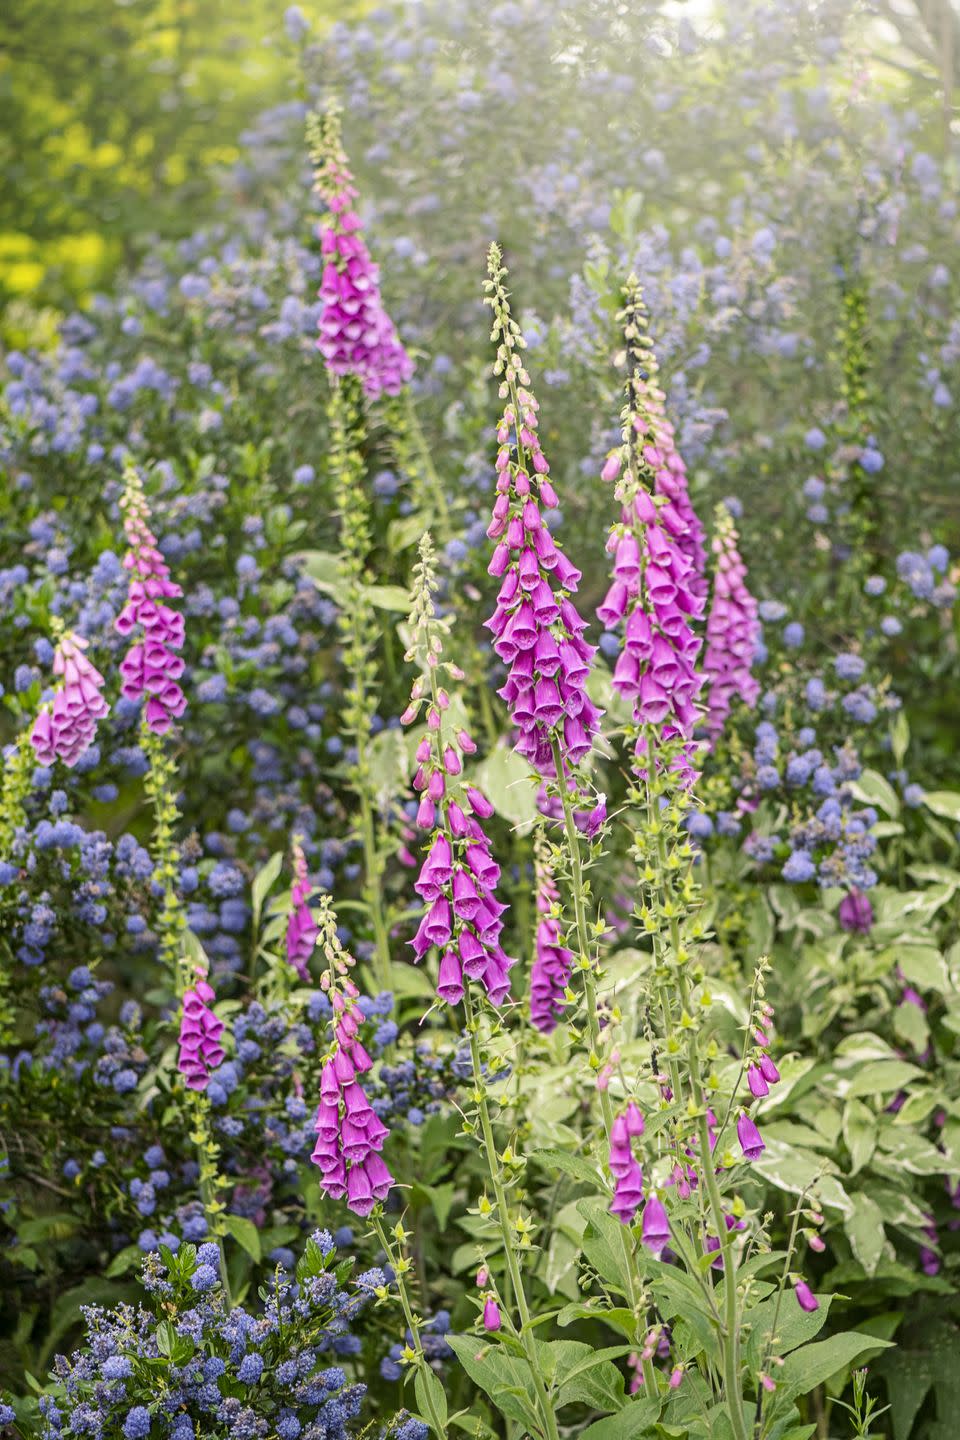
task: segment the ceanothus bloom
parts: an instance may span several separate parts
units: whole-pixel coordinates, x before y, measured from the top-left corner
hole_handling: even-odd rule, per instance
[[[209,1082],[210,1072],[224,1061],[224,1052],[220,1040],[225,1022],[216,1016],[210,1007],[215,998],[213,988],[205,978],[198,978],[193,987],[183,995],[179,1041],[178,1068],[185,1078],[189,1088],[199,1091],[205,1090]]]
[[[357,1035],[364,1016],[358,1004],[359,992],[349,973],[355,961],[343,948],[336,933],[337,921],[327,896],[323,896],[318,921],[318,940],[329,965],[320,984],[333,1008],[333,1043],[320,1072],[320,1098],[314,1125],[317,1138],[311,1158],[321,1171],[320,1186],[333,1199],[345,1199],[349,1208],[362,1217],[368,1215],[376,1203],[385,1199],[394,1180],[380,1152],[389,1132],[373,1109],[359,1079],[374,1063]]]
[[[84,654],[89,642],[73,632],[66,632],[61,637],[54,652],[53,671],[62,681],[50,704],[42,708],[37,716],[30,734],[30,740],[40,764],[48,767],[58,759],[69,767],[74,766],[89,747],[94,738],[98,721],[108,713],[109,707],[101,694],[105,679]]]
[[[308,902],[312,889],[308,877],[305,857],[301,844],[295,840],[292,848],[295,876],[291,897],[291,910],[288,918],[286,932],[286,957],[303,981],[309,981],[308,963],[314,949],[318,932],[318,928]]]
[[[415,887],[426,908],[411,943],[417,962],[434,947],[440,952],[438,995],[451,1006],[463,999],[465,979],[481,982],[492,1004],[500,1006],[509,994],[509,970],[516,961],[505,953],[500,941],[506,907],[494,894],[501,875],[482,824],[494,811],[486,796],[463,778],[464,759],[477,749],[468,733],[449,722],[450,697],[438,682],[438,670],[456,680],[464,678],[460,668],[442,660],[442,624],[435,616],[431,592],[436,586],[430,537],[424,536],[415,575],[413,606],[409,624],[416,638],[407,658],[420,656],[428,672],[414,683],[410,702],[400,719],[410,725],[425,707],[427,728],[416,750],[417,767],[412,786],[420,797],[416,823],[432,835]]]
[[[704,728],[712,746],[722,732],[734,700],[738,699],[752,709],[760,693],[760,685],[751,670],[761,632],[757,601],[745,584],[746,567],[739,553],[737,532],[727,507],[717,506],[716,528],[712,543],[715,560],[712,599],[706,627],[706,647],[703,664],[707,686],[707,712]]]
[[[624,327],[629,371],[622,420],[622,444],[609,454],[601,472],[603,480],[616,482],[615,495],[621,506],[620,520],[612,527],[606,548],[613,558],[613,581],[597,614],[607,630],[622,628],[623,644],[612,678],[614,688],[633,703],[635,722],[657,729],[658,742],[680,740],[680,748],[670,763],[686,786],[694,782],[692,733],[699,714],[696,703],[702,681],[694,665],[701,643],[692,626],[702,617],[704,601],[701,577],[691,556],[696,547],[689,504],[678,505],[679,486],[668,482],[667,453],[660,447],[664,433],[661,413],[651,409],[650,395],[660,395],[650,380],[654,359],[638,284],[632,276],[625,289],[625,307],[620,317]],[[637,743],[637,760],[643,764],[647,743],[642,734]]]
[[[123,696],[134,701],[146,697],[145,717],[147,725],[156,735],[165,733],[186,708],[186,698],[178,683],[185,667],[182,657],[174,653],[183,647],[185,631],[184,616],[163,602],[182,595],[181,587],[169,578],[169,570],[149,525],[149,511],[139,476],[131,466],[126,472],[124,494],[120,502],[124,512],[124,529],[129,547],[122,563],[130,575],[127,602],[114,624],[117,632],[127,638],[139,625],[144,637],[132,646],[120,665]]]
[[[413,365],[383,304],[379,284],[379,270],[372,260],[361,231],[361,222],[354,206],[358,193],[342,147],[339,116],[332,106],[323,114],[308,117],[308,140],[315,169],[315,191],[327,205],[329,212],[318,228],[324,265],[319,295],[322,304],[317,345],[331,374],[356,376],[368,396],[397,395],[412,377]]]
[[[566,766],[575,767],[589,754],[601,715],[587,695],[586,686],[595,649],[582,638],[587,627],[572,601],[582,575],[556,544],[542,514],[558,504],[538,435],[538,405],[519,354],[526,344],[510,310],[498,246],[490,250],[486,300],[494,312],[493,338],[498,344],[494,373],[502,378],[498,392],[505,406],[497,429],[496,498],[487,535],[497,542],[487,572],[501,580],[495,611],[486,624],[493,636],[493,649],[509,669],[508,679],[500,691],[520,735],[514,747],[546,779],[556,777],[556,750]]]

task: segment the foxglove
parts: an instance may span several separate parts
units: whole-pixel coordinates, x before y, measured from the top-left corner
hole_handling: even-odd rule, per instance
[[[644,1130],[643,1116],[635,1102],[631,1100],[624,1112],[617,1116],[612,1125],[610,1134],[609,1167],[615,1182],[610,1210],[624,1224],[631,1224],[643,1199],[643,1176],[641,1166],[634,1156],[632,1146],[633,1138],[642,1135]],[[652,1225],[656,1211],[649,1212]]]
[[[713,591],[706,630],[706,647],[703,665],[706,678],[708,708],[704,728],[712,746],[722,732],[734,700],[738,699],[751,709],[756,703],[761,687],[750,671],[760,637],[757,601],[745,585],[746,569],[738,549],[738,536],[726,506],[719,506],[712,548],[715,559]]]
[[[493,808],[479,789],[463,781],[463,760],[477,749],[468,732],[449,723],[449,694],[438,684],[438,671],[460,681],[464,674],[458,667],[442,660],[442,634],[446,625],[435,616],[432,594],[436,587],[432,542],[424,535],[416,568],[410,626],[415,641],[406,659],[420,658],[428,673],[415,682],[409,704],[400,719],[410,725],[425,707],[426,731],[416,751],[417,768],[412,785],[420,797],[416,823],[432,837],[414,886],[426,909],[411,944],[418,962],[432,947],[440,951],[438,994],[449,1005],[462,999],[465,980],[480,981],[494,1006],[502,1004],[509,994],[509,970],[515,961],[505,953],[500,942],[505,906],[495,898],[500,873],[482,824],[493,814]]]
[[[657,728],[659,745],[677,739],[670,765],[687,787],[694,780],[692,735],[698,714],[696,702],[702,682],[695,665],[701,643],[692,626],[703,616],[703,588],[695,557],[701,548],[698,531],[679,476],[675,451],[663,448],[672,433],[665,425],[660,406],[660,393],[650,379],[655,364],[638,284],[632,277],[625,288],[625,307],[621,313],[629,370],[622,420],[622,443],[606,459],[601,478],[616,482],[615,496],[621,506],[620,520],[612,527],[606,549],[613,558],[613,581],[597,614],[607,630],[622,629],[623,645],[611,680],[616,691],[632,702],[637,725]],[[645,764],[646,740],[642,733],[637,743],[637,762]]]
[[[101,693],[105,679],[86,657],[85,652],[89,642],[72,631],[61,636],[54,653],[53,671],[62,681],[50,704],[42,708],[35,721],[30,736],[39,764],[49,767],[58,759],[69,767],[73,767],[93,742],[98,721],[108,713],[109,708]]]
[[[355,961],[343,948],[336,933],[337,920],[327,897],[323,896],[318,917],[318,942],[329,965],[321,983],[333,1009],[333,1042],[320,1074],[320,1098],[314,1126],[317,1138],[311,1158],[321,1171],[320,1186],[333,1199],[345,1199],[349,1208],[362,1217],[368,1215],[376,1203],[385,1199],[394,1180],[380,1152],[389,1132],[374,1111],[359,1080],[374,1064],[357,1035],[364,1018],[358,1004],[359,992],[349,973]]]
[[[574,957],[571,951],[561,942],[559,921],[554,914],[559,902],[559,892],[553,877],[546,846],[540,836],[537,848],[535,866],[537,886],[535,903],[538,916],[535,940],[535,953],[530,976],[530,1016],[532,1024],[543,1033],[551,1033],[556,1027],[565,1005],[564,993],[568,986]]]
[[[288,960],[303,981],[309,981],[308,961],[313,952],[318,934],[318,928],[308,902],[311,892],[304,853],[299,841],[295,841],[292,847],[295,873],[291,896],[291,911],[288,918],[286,933],[286,951]]]
[[[127,638],[139,626],[143,634],[120,663],[123,696],[134,701],[146,697],[145,719],[148,726],[156,735],[165,733],[186,708],[186,700],[178,681],[183,673],[185,661],[174,652],[182,648],[185,632],[184,617],[163,602],[182,595],[181,587],[169,578],[169,571],[149,526],[149,511],[139,476],[131,466],[126,472],[124,494],[120,502],[124,512],[124,528],[129,547],[122,564],[129,573],[128,601],[114,623],[118,633]]]
[[[587,695],[586,685],[595,648],[584,640],[585,623],[572,600],[582,575],[556,544],[542,514],[558,505],[538,435],[538,405],[519,353],[526,343],[510,311],[499,247],[490,250],[486,299],[494,314],[492,337],[498,346],[494,374],[502,377],[498,393],[505,406],[497,429],[496,498],[487,535],[497,543],[487,571],[501,582],[496,607],[486,626],[492,632],[494,651],[509,668],[508,680],[498,693],[506,702],[519,735],[515,748],[544,777],[556,776],[555,752],[560,751],[564,765],[577,766],[589,753],[601,716]]]
[[[225,1023],[215,1015],[210,1007],[215,997],[213,989],[206,979],[201,978],[183,995],[179,1041],[178,1068],[185,1078],[189,1089],[204,1091],[209,1083],[210,1072],[223,1062],[224,1052],[220,1042]]]
[[[361,231],[361,222],[354,205],[358,196],[342,145],[339,115],[333,106],[323,114],[308,117],[308,142],[314,167],[314,188],[329,210],[318,230],[324,264],[319,296],[322,305],[317,345],[331,374],[356,376],[368,396],[397,395],[412,376],[413,366],[383,305],[379,284],[379,270],[372,260]]]

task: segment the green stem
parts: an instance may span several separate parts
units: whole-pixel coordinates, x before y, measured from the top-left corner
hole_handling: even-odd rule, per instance
[[[464,1002],[467,1018],[476,1100],[480,1121],[487,1167],[495,1197],[497,1218],[501,1234],[507,1268],[521,1322],[519,1336],[535,1387],[544,1425],[544,1434],[551,1440],[559,1440],[559,1433],[553,1409],[543,1380],[530,1326],[531,1317],[525,1293],[522,1274],[510,1227],[506,1195],[498,1160],[482,1071],[477,1024],[468,987],[464,992]]]
[[[374,1212],[372,1219],[373,1226],[395,1275],[397,1289],[407,1326],[412,1337],[418,1365],[428,1366],[428,1361],[421,1341],[419,1318],[414,1312],[405,1283],[403,1266],[399,1265],[379,1214]],[[438,1436],[443,1437],[448,1433],[443,1418],[436,1410],[429,1386],[424,1386],[425,1405],[428,1412],[427,1418],[432,1428]]]

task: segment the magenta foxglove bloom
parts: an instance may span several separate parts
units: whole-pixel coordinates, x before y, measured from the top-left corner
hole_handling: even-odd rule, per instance
[[[842,928],[851,933],[867,934],[874,924],[874,914],[871,902],[866,894],[854,887],[842,900],[839,907],[839,920]]]
[[[565,1005],[564,994],[569,982],[573,960],[573,953],[561,943],[559,922],[550,912],[560,897],[544,853],[537,856],[536,868],[537,882],[536,907],[538,914],[535,945],[535,954],[530,975],[530,1018],[534,1026],[543,1033],[551,1033],[556,1027]]]
[[[606,549],[613,559],[613,581],[597,613],[606,630],[622,629],[623,647],[614,668],[613,687],[632,702],[636,723],[657,729],[658,740],[682,742],[671,764],[686,787],[694,782],[692,733],[698,717],[696,702],[702,682],[695,665],[701,643],[692,626],[702,617],[704,602],[702,576],[695,557],[703,549],[678,468],[669,468],[664,425],[660,393],[648,377],[654,373],[655,361],[645,327],[645,314],[635,280],[627,285],[624,319],[629,369],[621,446],[610,454],[602,470],[602,478],[616,482],[615,496],[620,504],[620,520],[612,527]],[[647,741],[642,734],[637,743],[637,760],[643,765]]]
[[[355,375],[369,397],[398,394],[412,376],[413,365],[384,306],[379,285],[379,272],[365,243],[355,205],[358,195],[341,142],[339,117],[332,108],[323,115],[311,117],[308,132],[315,169],[315,190],[329,208],[318,230],[324,264],[319,295],[322,305],[317,345],[330,372],[336,376]]]
[[[286,951],[288,960],[295,969],[302,980],[309,981],[308,963],[314,949],[318,933],[318,926],[308,904],[311,888],[307,874],[306,861],[301,845],[295,841],[293,847],[295,877],[291,897],[291,911],[287,921],[286,940]]]
[[[703,665],[706,678],[708,711],[704,727],[712,747],[721,734],[734,701],[738,699],[751,709],[756,703],[761,688],[751,670],[760,634],[757,602],[745,584],[746,569],[738,550],[738,536],[728,510],[720,505],[717,512],[717,523],[712,545],[715,561],[713,592],[706,630],[707,642]]]
[[[744,1158],[748,1160],[757,1160],[765,1150],[765,1145],[758,1129],[751,1117],[744,1111],[737,1120],[737,1134]]]
[[[645,1203],[642,1219],[642,1244],[659,1260],[670,1239],[670,1226],[665,1208],[655,1193],[651,1194]]]
[[[542,514],[558,505],[538,435],[538,406],[520,356],[525,341],[511,316],[498,247],[491,247],[486,301],[494,311],[493,336],[499,342],[494,372],[502,377],[499,392],[505,403],[497,431],[496,496],[488,536],[497,542],[487,572],[501,581],[495,611],[486,624],[493,636],[493,648],[510,672],[499,693],[507,704],[518,733],[515,749],[546,779],[556,775],[554,746],[558,747],[565,766],[575,767],[588,756],[601,715],[587,695],[586,685],[595,648],[584,640],[585,623],[572,600],[582,575],[557,546]]]
[[[702,602],[707,592],[704,530],[689,497],[686,466],[676,447],[674,425],[667,419],[665,394],[657,382],[658,366],[653,348],[648,351],[648,360],[638,381],[638,392],[647,424],[647,435],[655,451],[655,493],[670,506],[680,523],[676,531],[677,543],[690,562],[691,571],[689,582],[692,591]]]
[[[178,1068],[185,1078],[189,1089],[204,1091],[208,1085],[211,1072],[224,1061],[224,1051],[220,1042],[225,1023],[215,1015],[210,1007],[215,997],[213,989],[205,979],[198,979],[193,988],[186,991],[183,997],[179,1041]]]
[[[484,1329],[490,1332],[500,1331],[502,1324],[502,1317],[496,1298],[490,1297],[485,1302],[483,1312],[483,1323]]]
[[[39,764],[49,767],[57,758],[69,767],[73,767],[93,742],[98,721],[108,713],[109,708],[101,693],[105,679],[85,656],[88,640],[70,631],[60,638],[54,654],[53,671],[62,681],[50,704],[41,709],[34,723],[30,736]]]
[[[794,1287],[798,1302],[802,1309],[808,1312],[813,1312],[819,1309],[819,1301],[804,1280],[798,1279]]]
[[[182,657],[174,653],[182,648],[185,632],[184,616],[163,602],[182,596],[182,588],[169,578],[169,571],[149,526],[149,512],[138,474],[130,468],[125,476],[125,492],[120,504],[124,510],[124,528],[129,547],[122,564],[130,575],[127,602],[114,624],[118,633],[128,638],[138,626],[143,633],[121,662],[122,694],[133,701],[146,697],[145,717],[148,726],[156,734],[164,734],[183,712],[187,702],[178,682],[185,668]]]
[[[334,1050],[322,1066],[320,1078],[320,1099],[314,1126],[318,1138],[310,1159],[321,1169],[320,1187],[332,1198],[345,1199],[348,1207],[361,1217],[368,1215],[376,1203],[385,1199],[394,1180],[380,1152],[389,1132],[372,1108],[358,1077],[372,1068],[372,1060],[356,1035],[363,1017],[356,1003],[360,992],[347,975],[336,974],[329,982],[328,995],[334,1010]]]
[[[438,994],[449,1005],[462,1000],[465,980],[480,981],[493,1004],[499,1006],[509,996],[509,971],[516,961],[505,953],[500,941],[506,907],[497,900],[495,891],[501,875],[481,821],[489,815],[488,803],[475,787],[460,785],[462,746],[458,735],[444,741],[437,723],[450,700],[441,689],[436,703],[431,698],[427,708],[427,731],[416,752],[418,767],[412,784],[421,797],[417,821],[432,837],[414,886],[425,907],[418,930],[410,942],[418,962],[433,946],[440,951]]]
[[[609,1166],[615,1182],[610,1211],[624,1224],[631,1224],[643,1198],[643,1178],[641,1166],[633,1154],[632,1145],[633,1138],[643,1134],[644,1126],[643,1116],[635,1102],[631,1100],[625,1111],[616,1117],[611,1128],[610,1141]]]

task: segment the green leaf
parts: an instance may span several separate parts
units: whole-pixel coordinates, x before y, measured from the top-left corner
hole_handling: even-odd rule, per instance
[[[578,1346],[587,1353],[572,1363],[565,1358],[567,1351],[560,1352],[556,1373],[561,1383],[556,1393],[555,1404],[557,1409],[574,1401],[587,1404],[596,1409],[614,1410],[622,1404],[624,1397],[624,1379],[612,1361],[630,1353],[634,1347],[628,1344],[594,1350],[588,1345]],[[551,1350],[558,1346],[568,1347],[576,1342],[560,1341],[552,1343]]]
[[[854,1098],[848,1101],[844,1109],[843,1124],[843,1137],[851,1156],[851,1165],[850,1174],[854,1175],[868,1163],[876,1147],[877,1127],[876,1117],[870,1109],[863,1101]]]
[[[807,1395],[839,1371],[846,1369],[865,1354],[890,1347],[891,1342],[855,1332],[840,1332],[823,1341],[806,1346],[788,1356],[778,1372],[778,1385],[785,1396]]]
[[[904,1088],[913,1080],[923,1077],[923,1073],[918,1067],[902,1061],[883,1061],[868,1064],[859,1069],[846,1090],[847,1097],[854,1097],[868,1095],[883,1095]]]
[[[618,1413],[595,1422],[582,1432],[579,1440],[635,1440],[650,1433],[659,1415],[661,1407],[658,1400],[650,1398],[633,1399]]]
[[[960,822],[960,793],[949,791],[932,791],[925,794],[923,803],[934,814],[954,822]]]
[[[124,1275],[134,1268],[142,1257],[143,1253],[138,1245],[132,1244],[120,1250],[113,1258],[104,1272],[105,1278],[110,1279]]]
[[[563,1151],[551,1149],[531,1151],[528,1158],[548,1168],[558,1169],[578,1180],[582,1181],[596,1187],[600,1177],[597,1168],[580,1156]]]
[[[884,1252],[886,1241],[882,1210],[865,1192],[857,1195],[854,1213],[844,1218],[844,1227],[854,1255],[869,1276],[873,1275]]]
[[[503,1415],[539,1429],[535,1389],[528,1364],[524,1360],[511,1356],[500,1346],[478,1337],[447,1335],[447,1342],[454,1351],[467,1374],[491,1399]]]
[[[871,769],[863,770],[857,781],[853,782],[849,787],[855,797],[863,803],[881,810],[891,818],[896,818],[900,811],[899,798],[890,783],[879,773]]]
[[[303,566],[304,571],[320,591],[329,595],[338,601],[342,592],[343,580],[340,558],[336,553],[317,551],[306,551],[295,557]]]
[[[897,712],[891,728],[891,748],[897,767],[902,766],[910,742],[910,727],[905,711],[901,708]]]
[[[529,766],[516,752],[502,745],[495,748],[475,770],[476,781],[500,815],[514,825],[529,826],[537,816],[536,787],[532,784]]]
[[[283,861],[283,852],[275,852],[257,873],[253,880],[251,889],[253,918],[253,930],[257,930],[260,916],[265,899],[280,873]]]
[[[410,594],[405,588],[394,585],[373,585],[365,587],[365,595],[371,605],[378,609],[404,614],[409,613],[411,605]]]
[[[944,957],[935,946],[911,946],[892,947],[895,951],[897,962],[906,980],[921,989],[937,991],[944,995],[951,989]]]
[[[428,1419],[434,1413],[437,1417],[440,1428],[435,1425],[431,1426],[436,1434],[443,1440],[446,1435],[448,1409],[446,1395],[442,1385],[432,1369],[427,1365],[421,1364],[416,1369],[414,1387],[417,1404],[423,1418]]]
[[[253,1222],[241,1216],[228,1214],[223,1217],[224,1223],[228,1231],[237,1241],[255,1264],[260,1262],[261,1257],[260,1234]]]

